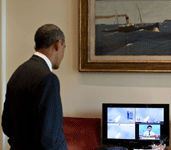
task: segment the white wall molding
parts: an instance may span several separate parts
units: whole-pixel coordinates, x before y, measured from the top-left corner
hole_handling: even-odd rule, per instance
[[[0,75],[0,97],[1,95],[0,102],[0,112],[2,113],[0,113],[2,116],[3,104],[5,99],[6,83],[6,0],[0,0],[1,2],[0,6],[1,8],[0,25],[1,30],[0,31],[1,35],[0,39],[1,55],[0,53],[1,58],[1,62],[0,65],[1,63],[0,70],[1,68]],[[0,129],[0,149],[2,150],[6,150],[7,148],[7,140],[5,135],[3,134],[2,129],[1,127]],[[1,124],[1,119],[0,121],[0,126]]]

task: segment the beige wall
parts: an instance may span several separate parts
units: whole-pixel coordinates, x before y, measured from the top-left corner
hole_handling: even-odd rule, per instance
[[[2,20],[2,15],[0,15],[0,51],[1,49],[0,54],[0,59],[2,55],[2,49],[1,51],[2,47],[2,41],[1,30],[2,24],[1,26]],[[0,84],[0,112],[2,112],[2,102],[1,104],[2,96],[2,89],[1,91],[2,87],[2,84]],[[1,149],[3,145],[2,142],[3,144],[2,130],[0,127],[0,149]],[[2,70],[1,72],[2,68],[2,65],[0,65],[0,83],[2,80]],[[2,5],[2,4],[1,0],[0,3],[0,9]],[[2,64],[2,61],[0,61],[0,64]],[[1,120],[0,122],[1,124]]]
[[[7,4],[6,13],[6,42],[7,40],[6,49],[6,74],[7,82],[15,69],[26,60],[29,59],[34,52],[34,35],[37,28],[46,23],[52,23],[57,25],[64,31],[66,38],[66,50],[65,55],[59,70],[53,71],[60,79],[61,87],[61,95],[62,99],[64,116],[85,117],[97,117],[101,118],[102,112],[102,102],[125,103],[167,103],[171,104],[170,100],[171,96],[171,77],[170,73],[82,73],[78,72],[78,5],[79,0],[6,0]]]

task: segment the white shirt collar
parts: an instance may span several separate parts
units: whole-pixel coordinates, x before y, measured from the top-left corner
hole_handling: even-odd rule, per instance
[[[41,57],[43,59],[44,59],[48,66],[51,71],[52,71],[52,64],[50,60],[43,54],[39,52],[35,52],[34,55]]]

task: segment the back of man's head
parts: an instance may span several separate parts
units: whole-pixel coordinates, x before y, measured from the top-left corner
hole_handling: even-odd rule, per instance
[[[60,28],[53,24],[46,24],[44,25],[39,28],[38,29],[35,34],[34,41],[35,39],[35,43],[36,51],[40,49],[45,49],[49,47],[55,42],[59,40],[63,41],[62,42],[62,45],[65,40],[64,34],[63,33]]]

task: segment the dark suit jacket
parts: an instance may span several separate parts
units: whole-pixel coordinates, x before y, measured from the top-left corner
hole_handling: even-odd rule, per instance
[[[60,86],[59,81],[56,75],[51,72],[46,63],[43,59],[37,56],[33,55],[29,60],[20,66],[18,68],[13,74],[10,79],[7,85],[6,99],[4,104],[4,108],[2,116],[2,128],[4,132],[9,138],[8,142],[11,146],[11,150],[27,150],[25,149],[34,150],[67,150],[66,141],[63,132],[63,127],[62,125],[63,121],[62,106],[60,96]]]

